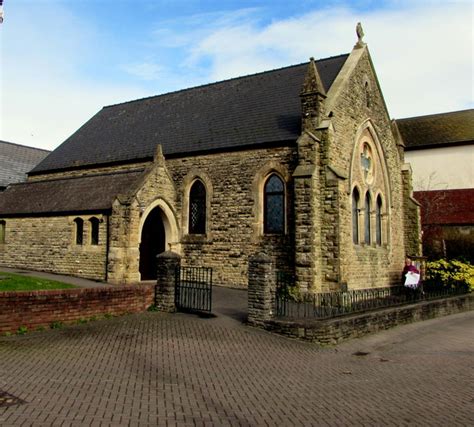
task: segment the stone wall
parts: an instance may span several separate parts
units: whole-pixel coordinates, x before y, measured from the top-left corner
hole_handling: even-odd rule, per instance
[[[397,307],[356,315],[326,320],[308,320],[304,321],[286,320],[266,320],[262,328],[279,334],[325,345],[337,344],[347,339],[356,338],[400,325],[467,311],[474,309],[474,294],[469,294],[461,296]]]
[[[327,204],[323,213],[323,230],[326,236],[323,241],[327,248],[323,261],[322,269],[326,282],[322,284],[322,290],[334,289],[332,283],[347,284],[350,289],[392,285],[399,279],[405,253],[404,216],[404,198],[400,159],[396,142],[383,98],[366,47],[353,50],[344,67],[347,75],[340,75],[328,94],[327,113],[332,115],[330,129],[334,132],[328,132],[329,141],[323,148],[328,163],[320,170],[323,177],[324,199]],[[370,132],[377,155],[375,173],[381,173],[380,178],[374,177],[373,184],[365,184],[364,188],[370,190],[372,197],[371,227],[373,234],[372,243],[368,245],[363,242],[363,231],[361,244],[354,244],[352,237],[352,206],[351,193],[360,178],[353,174],[353,162],[359,163],[360,159],[356,152],[359,142],[364,137],[363,132]],[[375,245],[375,197],[380,187],[383,187],[384,221],[382,245]],[[337,188],[330,186],[327,177],[337,180]],[[338,222],[332,220],[334,212],[339,212]],[[340,259],[340,264],[335,263],[334,259]],[[362,204],[365,192],[361,196]]]
[[[110,229],[110,249],[108,267],[108,279],[114,283],[132,283],[139,280],[139,248],[142,228],[147,216],[155,209],[160,209],[166,233],[166,249],[179,253],[183,258],[183,265],[203,266],[212,267],[214,283],[234,287],[247,287],[248,256],[263,251],[272,256],[279,269],[293,271],[294,260],[293,187],[291,172],[294,168],[296,148],[281,147],[194,156],[166,160],[158,153],[153,164],[149,166],[142,180],[141,187],[131,199],[118,200],[114,203]],[[263,230],[263,184],[271,172],[276,172],[286,182],[286,233],[282,235],[264,235]],[[205,184],[208,202],[206,233],[201,235],[188,234],[189,189],[197,177]]]
[[[226,286],[247,287],[247,272],[249,256],[263,251],[272,257],[279,270],[293,270],[294,252],[293,184],[291,174],[295,167],[296,148],[282,147],[228,153],[214,154],[168,160],[166,164],[175,184],[176,192],[175,211],[180,224],[181,236],[181,254],[183,258],[183,266],[188,264],[212,267],[214,271],[214,283]],[[266,177],[272,172],[277,172],[286,184],[287,219],[285,235],[264,235],[263,230],[263,187]],[[189,187],[195,177],[200,177],[212,191],[208,192],[210,199],[207,218],[208,226],[206,235],[187,235],[187,222],[182,220],[187,217]]]
[[[129,287],[110,287],[24,292],[0,292],[0,333],[17,331],[21,327],[25,327],[31,330],[41,327],[46,327],[56,322],[69,323],[80,320],[86,320],[94,316],[107,315],[118,315],[145,311],[154,301],[154,286],[144,285]]]
[[[422,253],[422,246],[420,212],[420,205],[412,196],[413,192],[412,187],[412,173],[410,165],[405,164],[402,171],[403,183],[404,205],[403,204],[404,222],[405,254],[409,256],[420,256]]]
[[[401,161],[384,101],[366,48],[362,47],[352,52],[324,102],[320,98],[318,105],[325,108],[327,116],[319,117],[312,128],[298,139],[298,143],[285,146],[164,159],[159,148],[153,162],[86,169],[34,176],[30,180],[106,172],[145,167],[143,178],[135,194],[117,197],[112,207],[108,253],[103,238],[98,248],[88,245],[78,248],[72,242],[71,217],[7,219],[7,241],[0,249],[0,264],[108,280],[113,283],[133,283],[140,280],[139,268],[141,232],[147,217],[155,209],[159,209],[166,233],[165,249],[180,253],[183,265],[207,266],[214,268],[214,283],[226,286],[247,287],[249,257],[260,251],[270,255],[277,269],[296,273],[297,282],[303,289],[331,291],[347,285],[350,289],[387,286],[399,280],[405,252],[418,244],[417,211],[407,200],[408,179],[402,180]],[[373,195],[372,204],[374,210],[376,197],[381,188],[384,203],[383,244],[354,244],[352,238],[351,193],[354,183],[362,179],[353,172],[355,163],[359,163],[357,148],[363,132],[370,133],[376,154],[376,185],[368,186]],[[264,235],[263,230],[263,185],[271,172],[277,173],[286,184],[286,232],[282,235]],[[188,234],[189,191],[195,179],[199,179],[205,184],[207,195],[207,217],[206,234]],[[375,227],[375,210],[371,214],[371,224]]]
[[[98,280],[106,280],[107,218],[101,214],[92,215],[36,217],[14,218],[5,218],[5,243],[0,245],[0,265],[16,268],[22,268],[75,276]],[[89,219],[93,217],[99,218],[99,244],[95,245],[91,244]],[[76,244],[74,218],[81,218],[84,222],[83,245]]]

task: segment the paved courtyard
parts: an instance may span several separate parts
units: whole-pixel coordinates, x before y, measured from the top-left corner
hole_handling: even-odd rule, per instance
[[[0,426],[7,426],[254,426],[316,426],[371,425],[474,426],[474,311],[404,326],[333,347],[324,348],[278,336],[246,326],[242,322],[245,291],[215,289],[217,317],[207,318],[183,314],[144,313],[18,336],[0,337]]]

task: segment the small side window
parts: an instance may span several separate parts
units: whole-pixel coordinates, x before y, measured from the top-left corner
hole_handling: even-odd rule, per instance
[[[94,217],[89,219],[91,230],[91,245],[98,245],[99,243],[99,223],[100,225],[99,219],[98,219]]]
[[[196,180],[192,186],[190,190],[189,203],[189,234],[206,234],[206,189],[204,185],[200,180]]]
[[[4,220],[0,220],[0,244],[4,244],[5,242],[5,237],[6,223]]]
[[[377,198],[376,207],[376,244],[381,246],[382,242],[382,200],[380,196],[380,194]]]
[[[360,201],[359,191],[355,187],[352,194],[352,219],[353,239],[353,243],[355,244],[359,244],[359,199]]]
[[[367,81],[365,84],[365,93],[366,107],[369,108],[371,107],[371,100],[370,87]]]
[[[82,219],[80,218],[76,218],[75,220],[74,218],[75,228],[75,243],[78,245],[82,245],[83,243],[83,233],[84,223]]]
[[[365,238],[365,244],[370,244],[371,242],[371,223],[370,219],[371,205],[371,197],[369,193],[370,192],[367,192],[365,198],[364,220]]]

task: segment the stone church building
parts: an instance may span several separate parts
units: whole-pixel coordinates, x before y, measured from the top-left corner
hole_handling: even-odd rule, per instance
[[[155,255],[168,249],[182,255],[182,264],[213,267],[215,284],[245,288],[249,257],[261,251],[272,257],[278,270],[294,273],[300,289],[313,291],[377,287],[398,283],[405,254],[420,254],[419,207],[411,197],[411,170],[404,162],[403,143],[388,113],[366,44],[359,40],[351,53],[161,95],[103,108],[29,173],[28,182],[10,185],[0,196],[0,265],[54,272],[116,283],[134,283],[155,278]]]

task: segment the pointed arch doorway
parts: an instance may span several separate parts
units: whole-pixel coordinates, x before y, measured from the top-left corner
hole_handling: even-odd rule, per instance
[[[141,276],[141,280],[154,280],[157,276],[156,256],[165,250],[166,246],[166,234],[164,221],[165,215],[163,211],[159,207],[155,207],[148,215],[143,225],[141,233],[139,270]]]

